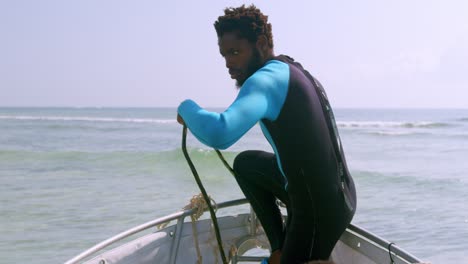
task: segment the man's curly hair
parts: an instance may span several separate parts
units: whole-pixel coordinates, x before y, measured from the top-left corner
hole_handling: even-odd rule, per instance
[[[239,37],[246,38],[249,42],[254,43],[257,41],[259,36],[265,35],[267,39],[269,48],[273,48],[272,26],[268,21],[268,16],[264,15],[260,10],[253,5],[246,7],[243,5],[237,8],[226,8],[224,11],[224,16],[219,16],[217,21],[214,24],[218,37],[222,37],[226,32],[235,32],[239,34]]]

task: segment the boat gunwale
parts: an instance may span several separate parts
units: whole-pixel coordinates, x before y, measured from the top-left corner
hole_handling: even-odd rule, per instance
[[[183,222],[187,216],[194,215],[198,208],[192,208],[149,221],[145,223],[126,230],[101,242],[86,250],[65,262],[65,264],[74,264],[84,260],[103,249],[119,241],[146,230],[153,227],[176,220]],[[360,238],[383,249],[387,250],[390,256],[406,261],[409,263],[419,263],[421,260],[394,244],[364,229],[353,224],[350,224],[346,231],[352,235],[356,235]],[[217,209],[221,209],[229,207],[247,204],[248,202],[246,198],[227,201],[217,204]],[[354,245],[346,244],[350,247],[362,253],[359,245]]]
[[[369,242],[381,247],[383,249],[387,250],[388,254],[389,254],[390,258],[398,258],[407,261],[411,263],[421,263],[422,261],[415,256],[410,253],[399,247],[394,243],[386,240],[372,233],[361,227],[351,224],[347,227],[347,231],[355,234],[358,236],[363,238]],[[354,247],[352,247],[357,250],[359,248]]]
[[[89,257],[95,253],[121,240],[138,233],[161,224],[168,223],[174,220],[182,220],[196,212],[198,208],[186,209],[188,210],[181,211],[156,219],[126,230],[95,245],[69,260],[64,263],[67,264],[73,264],[83,260]],[[217,204],[217,209],[227,208],[228,207],[240,205],[248,203],[246,198],[240,199],[232,200]]]

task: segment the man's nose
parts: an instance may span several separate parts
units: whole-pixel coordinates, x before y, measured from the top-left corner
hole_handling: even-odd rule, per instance
[[[225,64],[227,68],[233,68],[234,64],[233,60],[229,58],[226,56],[225,59]]]

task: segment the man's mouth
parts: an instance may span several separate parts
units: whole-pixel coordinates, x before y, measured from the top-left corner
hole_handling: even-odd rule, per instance
[[[241,71],[232,69],[229,69],[229,73],[232,79],[238,79],[240,77],[241,73]]]

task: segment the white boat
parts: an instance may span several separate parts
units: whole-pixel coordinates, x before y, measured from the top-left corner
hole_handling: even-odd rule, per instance
[[[117,264],[182,263],[222,263],[221,257],[211,219],[191,221],[193,215],[197,213],[197,207],[175,213],[143,224],[123,232],[100,243],[67,261],[66,264],[80,263],[93,264]],[[394,263],[398,264],[421,263],[419,259],[393,244],[361,228],[351,224],[337,243],[331,255],[331,260],[337,264],[355,264]],[[257,263],[270,254],[267,250],[269,245],[261,226],[251,209],[250,213],[242,213],[217,218],[225,254],[228,258],[230,263]],[[246,204],[246,198],[222,203],[217,206],[218,210]],[[175,224],[159,229],[155,227],[175,221]],[[117,246],[114,246],[122,240],[129,239],[129,236],[133,239]],[[148,233],[152,229],[157,229],[152,232]]]

